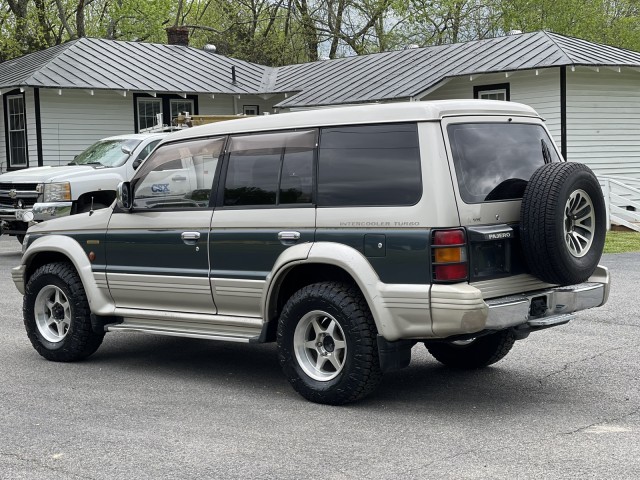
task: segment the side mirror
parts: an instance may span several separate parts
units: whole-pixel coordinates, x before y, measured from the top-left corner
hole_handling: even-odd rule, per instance
[[[116,192],[116,204],[119,209],[126,211],[131,211],[133,202],[133,199],[130,182],[120,182],[117,187]]]
[[[121,148],[122,152],[130,156],[133,151],[133,149],[126,145],[123,145]]]

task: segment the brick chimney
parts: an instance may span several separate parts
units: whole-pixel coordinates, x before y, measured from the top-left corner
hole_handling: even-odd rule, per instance
[[[168,44],[173,45],[188,46],[189,42],[189,31],[188,27],[178,26],[167,27],[166,29],[168,41]]]

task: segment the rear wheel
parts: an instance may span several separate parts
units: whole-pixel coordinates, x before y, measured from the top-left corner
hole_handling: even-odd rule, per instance
[[[105,333],[95,333],[91,326],[89,306],[82,283],[75,269],[69,263],[51,263],[43,266],[36,270],[29,280],[26,286],[23,306],[24,322],[29,339],[38,353],[48,360],[57,361],[73,361],[85,358],[95,352],[102,342]]]
[[[485,367],[499,361],[507,355],[515,343],[515,338],[513,334],[510,330],[503,330],[498,332],[469,340],[448,342],[429,342],[425,343],[426,348],[433,357],[441,363],[451,367],[465,369],[475,369]]]
[[[336,282],[323,282],[307,286],[295,293],[287,302],[280,317],[277,336],[279,359],[285,375],[296,391],[309,400],[318,403],[338,405],[356,401],[371,393],[380,383],[382,375],[380,370],[376,339],[377,330],[369,309],[361,293],[353,286]]]

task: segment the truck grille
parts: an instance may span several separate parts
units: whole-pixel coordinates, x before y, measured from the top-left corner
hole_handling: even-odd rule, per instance
[[[38,196],[36,189],[37,187],[37,183],[12,183],[2,182],[0,185],[0,206],[7,208],[31,208],[36,201]]]

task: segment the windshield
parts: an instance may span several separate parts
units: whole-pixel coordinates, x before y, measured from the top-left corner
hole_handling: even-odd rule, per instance
[[[475,203],[521,199],[528,181],[535,170],[546,163],[561,161],[551,141],[543,126],[532,124],[506,123],[462,123],[449,125],[447,129],[451,146],[460,194],[464,203]]]
[[[122,147],[128,147],[132,152],[141,141],[137,139],[119,139],[117,140],[102,140],[92,145],[74,158],[70,165],[100,165],[110,167],[116,167],[124,164],[130,156],[122,150]]]

